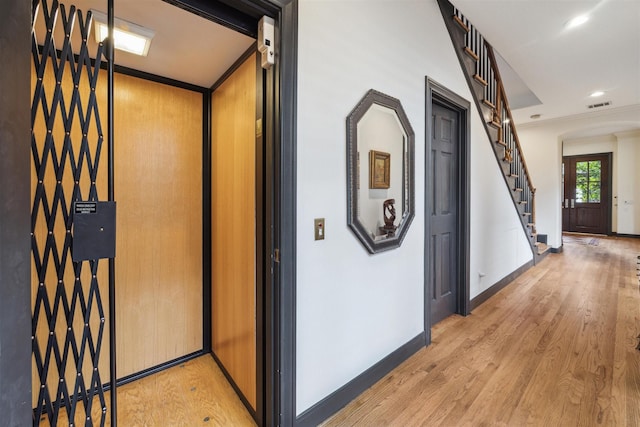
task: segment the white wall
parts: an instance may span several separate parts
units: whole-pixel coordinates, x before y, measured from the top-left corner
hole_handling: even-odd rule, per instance
[[[435,0],[397,1],[322,1],[300,0],[298,41],[297,230],[296,411],[300,414],[348,382],[423,331],[424,296],[425,76],[432,78],[470,101],[471,97]],[[346,117],[367,91],[372,88],[400,99],[415,132],[416,215],[400,248],[374,255],[369,254],[346,226]],[[475,296],[532,258],[531,252],[476,109],[471,111],[471,294]],[[326,240],[313,241],[313,218],[326,218]],[[486,274],[480,281],[479,272]]]
[[[640,235],[640,131],[631,132],[616,133],[618,153],[618,168],[617,179],[618,183],[617,194],[617,232],[621,234],[629,234]]]
[[[569,117],[532,122],[522,125],[517,125],[518,134],[532,178],[536,191],[536,220],[538,232],[548,235],[550,247],[559,248],[562,243],[561,188],[562,140],[583,139],[588,135],[612,135],[616,129],[631,129],[640,127],[640,105],[616,108]],[[627,221],[629,216],[637,218],[637,203],[633,208],[629,208],[623,221]],[[638,141],[632,131],[624,144],[633,144],[627,140]],[[619,208],[616,222],[620,222],[620,212]],[[630,179],[632,175],[622,176],[625,180]],[[627,234],[640,234],[640,230],[636,228],[634,233]],[[619,234],[627,232],[618,230]]]
[[[471,212],[470,225],[471,231],[470,254],[470,297],[475,297],[519,267],[532,259],[532,251],[517,213],[483,126],[476,111],[473,111],[472,132],[471,155],[471,191],[470,198]]]
[[[535,200],[536,206],[536,226],[537,232],[548,236],[548,245],[553,248],[559,248],[562,244],[561,240],[562,218],[560,213],[561,185],[562,145],[557,129],[541,127],[529,128],[522,126],[516,125],[517,131],[534,187],[536,188]]]

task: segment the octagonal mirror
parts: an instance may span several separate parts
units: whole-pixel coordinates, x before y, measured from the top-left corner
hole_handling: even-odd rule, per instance
[[[414,215],[414,155],[415,139],[413,130],[399,100],[374,90],[370,90],[355,107],[347,118],[347,172],[348,224],[350,228],[369,252],[374,253],[399,247],[403,241]]]

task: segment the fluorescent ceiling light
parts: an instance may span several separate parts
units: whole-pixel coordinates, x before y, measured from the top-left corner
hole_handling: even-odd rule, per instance
[[[589,18],[587,15],[580,15],[570,20],[565,24],[565,28],[570,29],[574,28],[583,24],[587,22]]]
[[[591,92],[590,97],[599,97],[603,95],[604,95],[605,92],[601,91],[596,91],[592,93]]]
[[[151,41],[155,34],[155,32],[151,30],[135,24],[116,18],[114,20],[114,48],[130,53],[142,56],[147,56]],[[101,42],[108,37],[108,19],[106,14],[91,9],[94,24],[96,41]]]

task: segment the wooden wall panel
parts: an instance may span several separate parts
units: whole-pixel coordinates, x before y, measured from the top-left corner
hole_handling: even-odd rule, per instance
[[[256,67],[255,56],[252,56],[212,94],[212,342],[213,350],[251,405],[256,408],[256,235],[255,173]]]
[[[202,94],[124,75],[115,74],[115,187],[117,207],[116,288],[117,362],[119,378],[202,349]],[[107,112],[106,71],[100,75],[96,92],[105,139],[97,182],[98,195],[101,200],[107,200],[107,161],[106,146]],[[107,260],[102,260],[99,267],[98,277],[108,325],[108,275]],[[100,369],[104,383],[109,381],[109,327],[104,330]],[[35,237],[42,248],[47,235],[47,226],[41,212],[36,225]],[[56,178],[52,167],[48,167],[44,182],[50,195],[55,190]],[[50,267],[46,283],[50,295],[55,295],[56,279],[55,269]],[[71,196],[74,183],[72,175],[66,171],[62,183],[67,195]],[[64,340],[66,322],[61,309],[55,333]],[[36,136],[47,132],[41,113],[33,126]],[[57,121],[53,132],[57,142],[65,140],[62,122]],[[85,169],[80,184],[83,196],[87,198],[90,182]],[[42,346],[46,345],[48,330],[41,321],[37,333]],[[35,406],[40,385],[33,363],[33,402]],[[51,96],[56,81],[51,73],[45,77],[47,95]],[[71,133],[74,145],[81,142],[79,123],[75,123]],[[62,221],[58,221],[54,233],[61,242],[66,231]],[[32,307],[39,282],[32,265]],[[65,283],[73,284],[73,269],[67,265]],[[66,73],[62,82],[63,90],[70,91],[70,74]],[[59,379],[56,370],[51,368],[48,383],[55,384]],[[83,270],[83,283],[90,284],[88,264]],[[99,317],[96,312],[91,321],[93,331],[98,329]],[[75,329],[82,332],[82,316],[76,315]],[[32,165],[32,199],[37,179]],[[73,378],[73,369],[68,369],[67,382]],[[80,87],[87,86],[83,92],[89,93],[88,84],[83,80]],[[88,361],[85,375],[89,378],[90,368]],[[89,135],[89,141],[97,141],[96,135]]]
[[[115,78],[115,191],[118,211],[116,261],[116,300],[118,378],[202,349],[202,94],[119,74]]]

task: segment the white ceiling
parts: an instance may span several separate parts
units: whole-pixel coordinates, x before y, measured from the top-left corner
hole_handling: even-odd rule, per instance
[[[147,57],[141,57],[121,51],[115,51],[115,62],[119,65],[207,88],[213,85],[253,43],[253,39],[196,15],[159,0],[114,0],[114,11],[116,17],[156,31]],[[72,4],[84,12],[93,9],[106,13],[106,0],[62,0],[66,4]]]
[[[481,32],[505,61],[501,69],[516,124],[532,122],[531,115],[541,114],[539,121],[589,112],[586,105],[609,100],[613,105],[601,109],[611,109],[640,104],[640,0],[452,0]],[[159,0],[115,0],[115,13],[117,17],[151,29],[156,32],[147,58],[116,51],[116,64],[209,88],[255,40]],[[66,0],[84,11],[94,9],[105,12],[107,0]],[[567,31],[563,26],[570,18],[589,12],[590,19],[585,25]],[[640,128],[640,124],[624,124],[613,129],[619,131]],[[596,90],[606,91],[605,96],[591,99],[588,95]]]
[[[518,125],[533,121],[531,115],[540,114],[542,120],[576,115],[589,112],[587,105],[610,100],[612,105],[601,109],[612,109],[640,104],[640,0],[451,0],[486,38],[539,100],[541,104],[513,110],[514,120]],[[600,132],[609,133],[640,127],[640,116],[636,124],[627,123],[592,131],[590,135]],[[574,17],[586,13],[591,17],[585,24],[570,30],[564,28],[564,24]],[[511,104],[512,94],[516,99],[521,88],[512,90],[504,83]],[[597,90],[605,91],[605,96],[591,99],[590,94]]]

